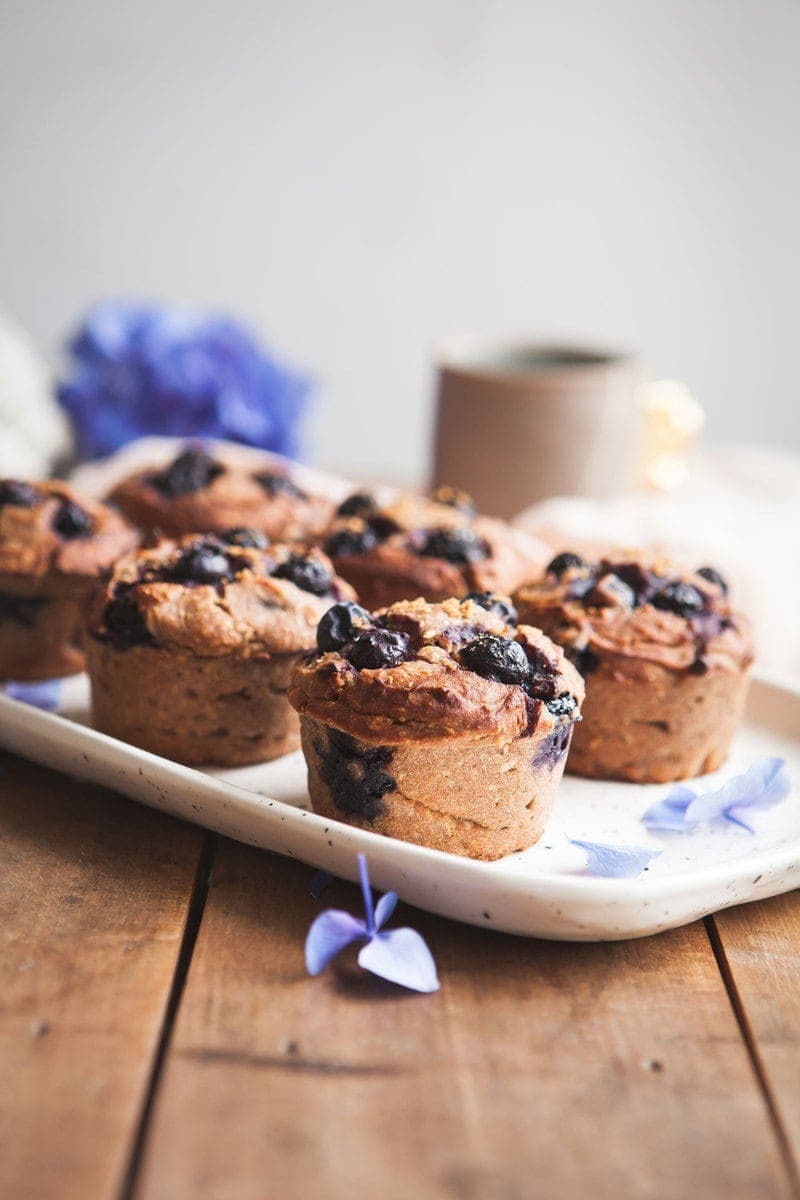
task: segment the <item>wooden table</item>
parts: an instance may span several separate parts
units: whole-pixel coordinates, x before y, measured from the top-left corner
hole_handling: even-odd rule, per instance
[[[800,896],[795,894],[729,911],[689,927],[640,941],[591,945],[545,943],[476,930],[401,907],[399,914],[425,934],[439,967],[443,990],[429,997],[403,993],[345,964],[310,980],[303,969],[303,937],[319,906],[309,894],[310,868],[206,833],[116,796],[3,754],[0,781],[2,931],[0,1185],[2,1200],[331,1200],[376,1197],[380,1200],[573,1200],[585,1197],[748,1200],[800,1196]],[[355,887],[336,883],[323,902],[360,909]]]

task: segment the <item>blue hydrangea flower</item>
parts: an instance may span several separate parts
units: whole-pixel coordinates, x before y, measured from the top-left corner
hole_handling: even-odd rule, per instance
[[[359,874],[365,911],[363,919],[342,910],[329,909],[320,914],[311,925],[306,939],[305,954],[307,969],[311,975],[318,975],[343,949],[356,942],[363,943],[358,955],[358,965],[378,976],[403,987],[421,992],[434,992],[440,987],[433,958],[421,935],[408,927],[386,931],[382,928],[392,915],[397,902],[397,893],[389,892],[381,896],[374,908],[365,855],[358,854]]]
[[[70,342],[68,367],[57,389],[58,398],[72,419],[78,452],[83,460],[99,457],[140,436],[157,434],[184,437],[221,437],[297,458],[300,449],[298,424],[310,391],[309,381],[277,363],[242,325],[223,315],[175,306],[112,300],[94,306]]]

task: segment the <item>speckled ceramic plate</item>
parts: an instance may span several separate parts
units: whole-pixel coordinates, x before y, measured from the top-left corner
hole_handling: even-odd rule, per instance
[[[86,727],[86,679],[77,676],[62,685],[61,715],[52,715],[0,695],[0,745],[23,756],[114,789],[151,806],[245,842],[294,857],[340,876],[356,879],[356,852],[366,852],[374,885],[383,890],[392,888],[411,904],[469,923],[523,935],[572,940],[610,940],[641,936],[683,924],[721,908],[791,890],[800,884],[800,693],[762,681],[753,683],[746,723],[723,770],[697,782],[704,789],[712,788],[766,754],[785,757],[794,788],[787,801],[754,816],[755,836],[736,829],[655,836],[643,829],[640,815],[669,788],[588,781],[565,776],[556,813],[538,846],[495,863],[477,862],[403,843],[316,816],[308,808],[304,763],[299,752],[269,764],[227,771],[201,772],[139,750]],[[598,878],[583,873],[584,854],[567,839],[652,847],[664,851],[639,878],[628,880]]]

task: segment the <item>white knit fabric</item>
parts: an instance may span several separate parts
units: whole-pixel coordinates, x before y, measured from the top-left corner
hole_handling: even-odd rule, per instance
[[[68,422],[54,398],[50,374],[27,335],[8,318],[0,314],[0,476],[34,477],[48,474],[54,461],[69,451],[71,441]]]

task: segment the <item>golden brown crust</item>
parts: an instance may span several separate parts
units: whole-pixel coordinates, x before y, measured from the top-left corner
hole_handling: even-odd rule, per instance
[[[136,472],[115,487],[109,497],[134,524],[145,530],[157,530],[169,536],[179,536],[196,531],[223,533],[237,527],[253,528],[272,538],[288,541],[318,538],[330,521],[333,503],[325,498],[308,494],[299,489],[289,491],[277,490],[272,493],[258,482],[259,470],[227,462],[218,455],[214,458],[222,470],[205,486],[182,495],[167,495],[153,483],[160,473],[156,468]],[[265,466],[264,475],[280,477],[271,466]]]
[[[376,614],[384,627],[411,634],[414,658],[393,667],[357,670],[340,651],[324,653],[300,664],[294,673],[288,697],[298,711],[359,738],[392,745],[411,740],[434,740],[454,737],[473,739],[490,734],[510,739],[531,731],[532,723],[541,731],[555,727],[556,721],[544,705],[531,700],[520,687],[485,678],[464,667],[459,660],[459,648],[483,632],[514,639],[533,652],[539,651],[552,666],[553,694],[571,693],[579,704],[583,697],[583,681],[558,648],[538,630],[524,626],[514,630],[500,617],[473,602],[450,599],[434,605],[420,600],[399,602]]]
[[[336,516],[325,543],[340,574],[351,582],[367,606],[374,609],[419,596],[431,602],[482,591],[509,592],[524,580],[538,575],[547,556],[546,548],[536,540],[498,520],[477,516],[465,506],[467,499],[462,493],[453,493],[462,505],[457,507],[421,496],[405,495],[383,507],[375,507],[370,514]],[[437,530],[470,531],[485,551],[485,555],[466,562],[449,561],[446,557],[425,552],[426,535]],[[362,553],[336,553],[336,536],[346,531],[357,536],[366,528],[378,530],[378,542]]]
[[[192,534],[178,540],[163,538],[154,546],[118,560],[106,584],[94,595],[87,625],[94,638],[107,638],[107,604],[123,596],[134,602],[151,638],[159,647],[184,650],[203,658],[229,656],[252,659],[307,652],[314,647],[317,624],[325,611],[337,600],[355,598],[350,586],[335,576],[329,560],[318,550],[273,543],[263,550],[248,549]],[[175,568],[184,553],[202,543],[215,547],[228,556],[234,578],[218,583],[177,582],[174,577]],[[296,553],[329,576],[329,585],[321,596],[273,574]]]
[[[138,535],[117,512],[107,506],[82,498],[67,484],[61,481],[50,480],[24,485],[37,497],[34,504],[0,503],[0,591],[30,594],[41,592],[74,595],[85,594],[88,583],[119,556],[132,548],[138,540]],[[65,505],[75,505],[89,520],[88,532],[82,536],[64,537],[53,524]]]
[[[694,669],[700,661],[704,670],[740,671],[750,665],[753,655],[749,621],[732,608],[722,588],[694,572],[679,568],[667,560],[641,552],[614,556],[617,562],[637,565],[658,580],[684,583],[697,590],[705,598],[705,611],[689,616],[657,608],[647,601],[632,608],[615,597],[608,579],[614,572],[590,567],[569,568],[559,579],[551,575],[539,582],[525,584],[516,591],[514,599],[522,619],[538,625],[570,652],[589,651],[612,669],[625,671],[628,660],[642,659],[676,672]],[[573,597],[591,574],[596,581],[581,599]]]

